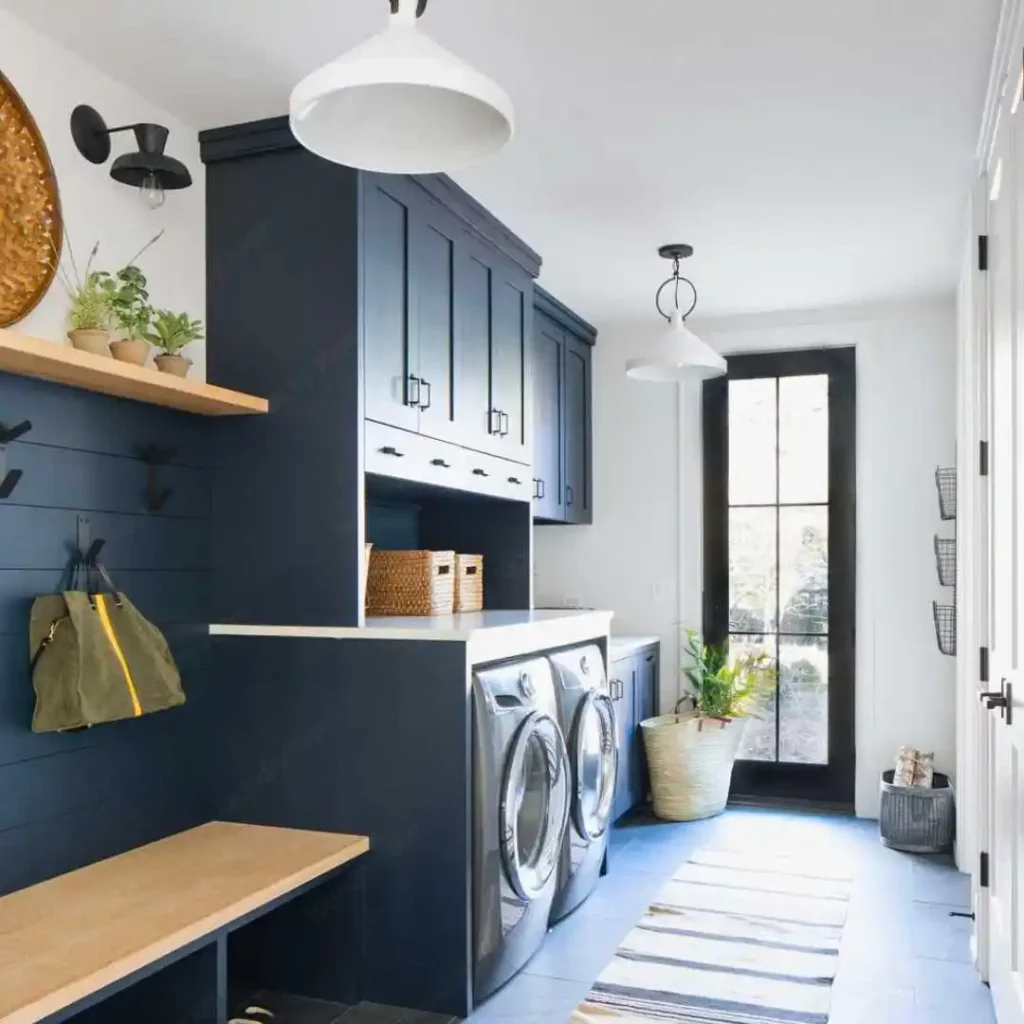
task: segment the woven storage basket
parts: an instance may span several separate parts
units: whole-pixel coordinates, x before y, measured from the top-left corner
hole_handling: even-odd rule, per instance
[[[933,788],[901,787],[893,785],[894,771],[888,770],[882,774],[880,789],[880,837],[884,846],[905,852],[929,854],[944,852],[952,847],[955,835],[955,794],[947,776],[938,772],[934,773]]]
[[[454,608],[455,612],[477,612],[483,610],[483,555],[455,554],[455,589]]]
[[[414,616],[427,616],[452,614],[454,605],[455,577],[455,553],[451,551],[384,551],[375,549],[370,554],[367,594],[367,614],[374,616],[405,615]]]
[[[745,719],[722,720],[702,719],[692,714],[666,715],[644,720],[641,727],[649,766],[655,813],[659,818],[674,821],[687,821],[710,817],[723,812],[728,799],[733,766],[746,723]]]

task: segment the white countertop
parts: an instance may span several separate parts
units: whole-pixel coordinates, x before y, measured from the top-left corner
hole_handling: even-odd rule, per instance
[[[212,636],[296,638],[441,641],[466,643],[470,648],[470,663],[478,663],[608,636],[613,613],[606,611],[569,609],[539,609],[531,611],[487,611],[446,616],[424,617],[387,617],[371,618],[361,627],[244,625],[240,624],[214,624],[209,627]]]
[[[625,657],[638,650],[654,645],[660,645],[660,637],[654,636],[626,636],[614,635],[610,638],[609,647],[609,660],[613,661],[619,658]]]

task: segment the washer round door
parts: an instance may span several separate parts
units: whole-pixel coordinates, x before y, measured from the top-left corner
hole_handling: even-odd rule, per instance
[[[535,711],[522,723],[512,742],[505,770],[500,811],[503,862],[509,883],[521,899],[530,900],[541,895],[557,865],[570,810],[570,766],[564,741],[557,722],[549,715]]]
[[[592,841],[599,839],[606,832],[610,820],[615,792],[618,764],[615,711],[611,700],[606,694],[590,691],[579,704],[574,724],[572,737],[572,767],[574,776],[573,819],[576,829],[583,838]]]

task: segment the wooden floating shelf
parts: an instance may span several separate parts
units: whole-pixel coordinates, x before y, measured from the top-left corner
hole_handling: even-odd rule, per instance
[[[150,368],[137,366],[75,349],[70,345],[33,338],[0,328],[0,371],[34,378],[113,396],[207,416],[256,415],[269,413],[269,403],[266,399],[163,373]]]

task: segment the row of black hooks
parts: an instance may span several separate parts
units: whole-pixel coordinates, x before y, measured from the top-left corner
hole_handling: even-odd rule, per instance
[[[139,459],[148,467],[146,488],[143,503],[146,510],[154,513],[162,511],[174,493],[172,488],[161,487],[159,469],[171,462],[177,454],[177,449],[156,444],[141,446],[137,451]],[[32,422],[24,421],[9,428],[0,423],[0,500],[6,500],[11,496],[23,477],[22,469],[7,469],[7,450],[10,443],[19,439],[32,430]]]

